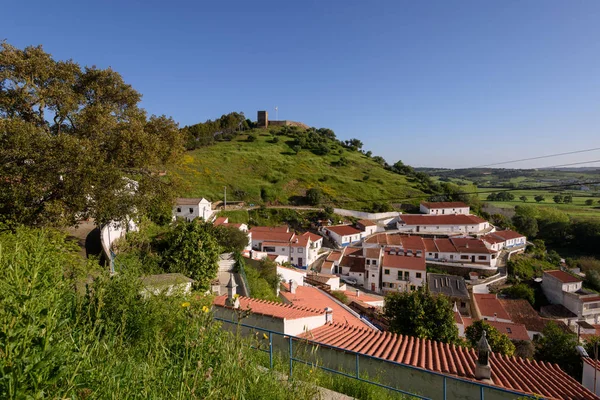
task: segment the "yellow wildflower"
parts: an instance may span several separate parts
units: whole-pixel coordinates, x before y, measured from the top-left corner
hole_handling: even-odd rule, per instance
[[[264,339],[268,339],[268,335],[265,333],[263,333],[263,337]]]
[[[204,306],[203,305],[202,310],[204,313],[208,313],[209,312],[209,308],[206,306]]]
[[[191,303],[190,305],[190,302],[185,302],[181,304],[181,307],[186,308],[186,307],[190,307]]]

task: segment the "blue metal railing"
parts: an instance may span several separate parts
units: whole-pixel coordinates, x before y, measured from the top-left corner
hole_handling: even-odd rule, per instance
[[[269,354],[269,367],[273,370],[273,335],[280,336],[287,340],[289,353],[289,378],[293,378],[293,366],[294,362],[321,369],[325,371],[350,378],[392,391],[413,397],[418,399],[431,400],[431,398],[410,392],[364,378],[360,377],[359,358],[362,357],[368,360],[376,360],[385,364],[397,366],[442,378],[442,394],[441,399],[447,400],[447,381],[464,383],[479,388],[479,399],[484,400],[484,389],[514,395],[521,398],[543,399],[542,397],[530,395],[524,393],[502,388],[457,377],[451,376],[406,364],[399,363],[378,357],[372,356],[331,345],[324,344],[290,335],[284,334],[266,329],[220,318],[214,316],[214,320],[262,332],[268,333],[269,346],[267,350],[259,347],[251,346],[252,348]],[[351,354],[355,356],[355,370],[353,374],[320,365],[318,365],[314,362],[304,360],[294,357],[294,341],[299,342],[307,343],[321,347],[336,350],[347,354]]]

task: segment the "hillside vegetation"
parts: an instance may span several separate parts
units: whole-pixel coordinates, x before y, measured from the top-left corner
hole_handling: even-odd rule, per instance
[[[377,157],[370,157],[355,149],[347,148],[331,140],[327,142],[328,148],[321,155],[313,149],[306,149],[298,145],[295,137],[279,130],[271,131],[255,129],[244,134],[236,136],[227,141],[219,141],[210,146],[201,147],[186,153],[181,164],[173,172],[187,184],[181,195],[192,197],[206,197],[212,200],[223,199],[223,186],[227,186],[227,200],[239,200],[257,204],[303,204],[306,191],[311,188],[321,188],[324,204],[334,199],[338,206],[372,209],[375,202],[393,203],[408,197],[423,196],[422,187],[417,179],[384,168],[385,161]]]

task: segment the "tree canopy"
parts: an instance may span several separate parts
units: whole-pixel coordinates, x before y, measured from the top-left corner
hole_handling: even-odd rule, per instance
[[[455,324],[452,306],[447,297],[433,294],[421,288],[419,290],[410,292],[394,292],[387,295],[385,305],[384,312],[390,323],[390,330],[395,333],[440,341],[446,343],[454,343],[458,341],[458,330]]]
[[[489,344],[493,352],[499,353],[504,355],[511,356],[515,354],[515,346],[511,341],[507,335],[500,332],[484,320],[479,320],[474,322],[466,328],[465,333],[467,339],[471,347],[476,348],[477,345],[482,335],[483,331],[486,331],[486,336]]]
[[[79,217],[94,217],[101,223],[114,219],[122,220],[134,210],[145,212],[172,201],[174,182],[161,178],[159,173],[177,160],[183,150],[182,138],[174,121],[166,116],[149,116],[139,106],[141,95],[125,82],[121,75],[109,68],[83,67],[71,60],[57,61],[41,47],[26,47],[23,51],[3,41],[0,45],[0,217],[5,221],[35,225],[73,225]]]
[[[549,322],[543,330],[543,336],[536,344],[536,351],[535,356],[536,360],[549,362],[558,364],[564,371],[579,380],[581,372],[580,356],[576,349],[578,342],[576,334],[563,331],[555,322]]]

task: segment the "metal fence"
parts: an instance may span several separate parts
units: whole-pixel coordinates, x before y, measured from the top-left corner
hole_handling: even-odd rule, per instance
[[[320,344],[302,338],[273,331],[220,318],[214,316],[215,320],[240,327],[262,332],[268,335],[269,344],[267,349],[253,346],[254,350],[265,352],[269,354],[269,368],[274,369],[274,350],[273,341],[274,337],[281,337],[288,344],[284,352],[289,358],[289,378],[293,378],[294,368],[294,363],[302,364],[321,369],[328,372],[363,382],[414,398],[427,400],[438,399],[447,400],[447,393],[448,385],[453,382],[458,382],[469,385],[478,389],[480,400],[485,400],[485,391],[497,392],[507,396],[512,395],[516,398],[522,398],[543,399],[539,397],[526,394],[457,377],[450,376],[405,364],[399,363],[334,346]],[[380,361],[384,367],[396,366],[441,378],[442,380],[439,396],[427,397],[365,378],[361,376],[360,359]],[[294,356],[294,350],[301,343],[306,343],[352,355],[355,359],[354,371],[347,372],[317,364],[313,361],[305,360]]]

